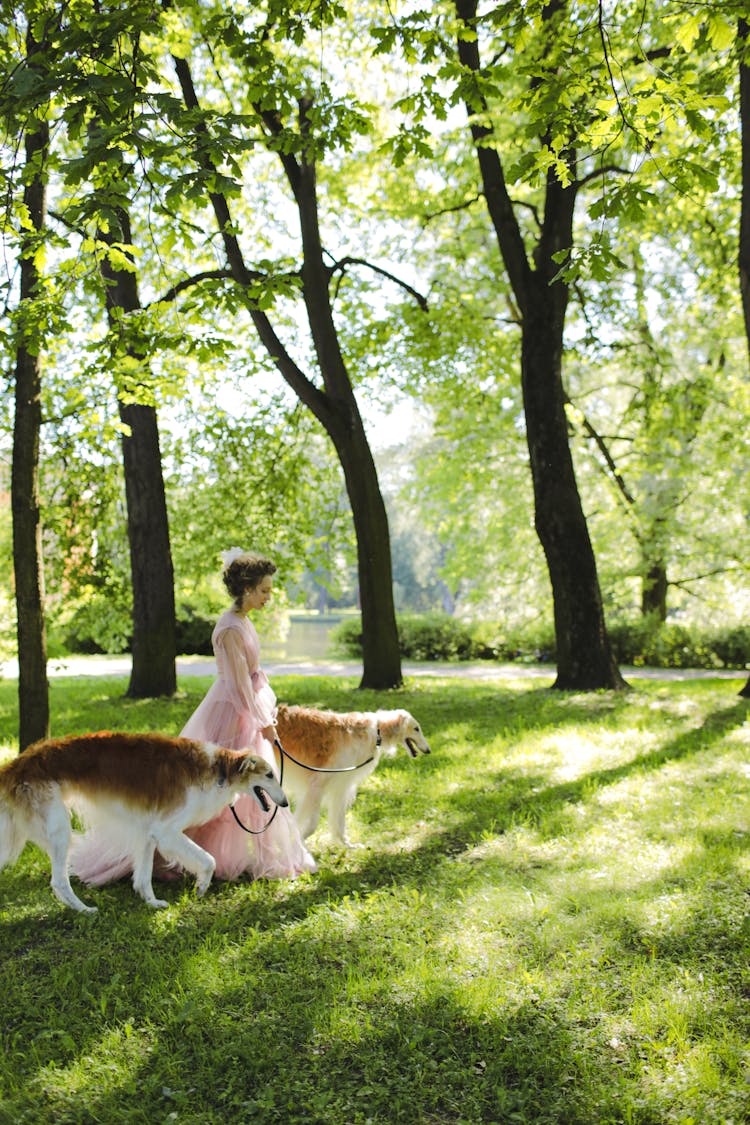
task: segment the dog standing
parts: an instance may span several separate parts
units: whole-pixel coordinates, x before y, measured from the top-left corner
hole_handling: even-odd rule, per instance
[[[216,866],[212,856],[183,833],[185,828],[207,822],[243,793],[251,794],[266,812],[269,806],[265,793],[278,805],[288,806],[287,799],[268,763],[249,753],[239,753],[206,743],[154,734],[102,732],[38,742],[0,769],[0,868],[16,859],[29,838],[46,851],[52,866],[51,890],[62,903],[78,911],[93,912],[96,908],[85,905],[75,894],[68,875],[68,858],[72,837],[69,808],[74,806],[88,824],[105,823],[107,831],[133,860],[133,887],[152,908],[166,907],[169,903],[156,899],[151,885],[155,849],[169,861],[175,861],[196,876],[198,895],[205,893]]]
[[[288,752],[283,761],[283,785],[294,800],[294,815],[302,837],[307,838],[318,826],[322,805],[327,807],[329,829],[334,839],[344,846],[352,846],[346,831],[346,814],[355,798],[358,787],[375,769],[382,755],[393,756],[399,745],[405,745],[413,759],[421,753],[431,753],[417,720],[406,710],[341,713],[304,707],[279,705],[276,725],[282,749]],[[349,771],[340,773],[314,772],[314,769],[331,770],[343,769]]]

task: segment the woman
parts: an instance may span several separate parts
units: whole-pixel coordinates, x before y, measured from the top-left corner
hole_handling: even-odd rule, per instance
[[[223,581],[234,603],[219,619],[211,636],[219,676],[180,734],[188,738],[213,742],[235,750],[250,748],[275,768],[274,754],[276,698],[259,663],[260,647],[257,632],[248,618],[248,611],[260,611],[270,599],[276,565],[265,557],[235,549],[224,554]],[[237,823],[230,807],[206,824],[187,833],[216,859],[216,877],[231,879],[248,870],[254,877],[285,877],[316,869],[315,861],[304,846],[289,809],[278,809],[271,824],[262,832],[272,813],[264,814],[252,797],[242,796],[234,806],[240,821],[259,835],[248,835]]]
[[[210,741],[230,749],[251,749],[276,769],[274,753],[276,698],[259,663],[260,647],[257,632],[247,616],[249,611],[261,610],[270,598],[276,566],[268,558],[235,548],[223,554],[223,581],[234,603],[219,619],[211,636],[219,676],[180,734],[197,741]],[[229,807],[208,823],[190,829],[187,834],[216,859],[215,876],[231,880],[248,871],[253,877],[282,878],[316,870],[315,861],[306,849],[289,809],[278,808],[275,813],[264,813],[250,796],[241,796],[234,805],[239,820],[256,835],[244,832]],[[94,886],[119,878],[133,870],[129,857],[123,857],[115,841],[106,839],[106,832],[98,826],[83,836],[73,850],[71,869],[83,881]],[[161,869],[157,858],[156,873]]]

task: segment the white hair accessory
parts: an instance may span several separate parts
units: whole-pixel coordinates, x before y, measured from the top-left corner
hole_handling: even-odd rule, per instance
[[[228,550],[221,552],[221,557],[224,571],[227,570],[233,561],[246,553],[243,548],[233,547]]]

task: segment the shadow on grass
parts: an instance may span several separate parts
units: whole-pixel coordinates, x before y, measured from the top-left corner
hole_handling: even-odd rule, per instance
[[[660,748],[636,756],[629,761],[610,768],[591,771],[572,781],[550,786],[542,786],[543,778],[532,779],[532,788],[541,788],[531,796],[523,792],[506,804],[506,816],[522,812],[525,819],[535,822],[551,810],[561,805],[575,802],[590,794],[592,790],[616,784],[634,775],[654,771],[669,763],[709,749],[731,731],[744,723],[747,715],[747,706],[742,702],[707,716],[700,726],[680,734]],[[500,773],[495,775],[499,781],[504,775]]]
[[[155,1051],[135,1069],[126,1087],[72,1098],[67,1114],[59,1103],[51,1105],[59,1122],[88,1123],[159,1120],[208,1122],[236,1120],[264,1125],[350,1125],[354,1122],[393,1125],[521,1122],[530,1125],[591,1125],[589,1097],[592,1085],[598,1085],[600,1121],[616,1120],[606,1109],[616,1104],[623,1085],[607,1058],[593,1059],[588,1033],[566,1023],[561,1007],[544,1003],[523,1003],[515,1010],[484,1021],[471,1017],[456,995],[445,993],[425,1001],[401,1001],[379,1009],[377,1018],[369,1018],[363,1009],[360,1025],[321,1047],[315,1027],[324,1022],[331,997],[317,992],[302,1022],[295,1025],[293,1058],[284,1035],[283,1011],[278,1021],[268,1021],[266,1007],[217,1031],[217,1007],[206,1000],[195,1007],[189,1018],[171,1023]],[[178,1058],[182,1068],[176,1073],[171,1066]],[[221,1018],[227,1000],[221,997]]]
[[[252,902],[252,887],[239,903],[235,892],[226,931],[244,942],[242,949],[217,942],[216,924],[223,887],[211,902],[184,905],[183,924],[158,939],[163,973],[146,997],[139,992],[140,967],[154,938],[151,913],[142,908],[127,916],[127,943],[114,961],[105,933],[113,918],[75,920],[63,930],[70,939],[66,967],[59,970],[57,986],[69,994],[71,973],[81,978],[74,1011],[28,1006],[22,1026],[4,1029],[9,1049],[39,1040],[43,1064],[18,1050],[13,1064],[18,1083],[31,1084],[39,1120],[82,1123],[162,1120],[283,1122],[289,1125],[351,1125],[352,1121],[393,1122],[586,1122],[593,1070],[601,1099],[614,1102],[618,1085],[607,1060],[593,1052],[591,1031],[570,1021],[563,1001],[531,996],[506,1005],[491,1017],[474,1015],[464,999],[461,979],[433,986],[425,997],[399,992],[397,965],[370,993],[362,980],[362,997],[346,996],[348,968],[375,939],[362,924],[351,942],[319,940],[283,927],[290,902]],[[40,1067],[67,1067],[76,1057],[106,1071],[108,1029],[126,1022],[159,1031],[146,1045],[134,1041],[131,1065],[109,1090],[101,1080],[64,1094],[38,1072]],[[203,954],[209,934],[217,970],[215,979],[194,979],[185,991],[187,962]],[[244,988],[223,986],[220,966],[227,956],[245,963]],[[4,1106],[19,1121],[28,1102],[24,1092]],[[89,1034],[73,1043],[68,1028],[78,1027],[87,1008]],[[28,963],[23,979],[31,1001],[39,986]],[[40,947],[56,939],[45,924]],[[45,990],[58,992],[51,980]],[[299,888],[305,898],[312,887]]]

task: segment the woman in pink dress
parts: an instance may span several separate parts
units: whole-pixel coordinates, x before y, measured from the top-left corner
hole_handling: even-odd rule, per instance
[[[217,663],[218,677],[181,732],[183,736],[237,750],[251,749],[276,769],[274,753],[276,698],[259,663],[260,647],[257,633],[247,615],[250,610],[262,610],[270,597],[276,565],[264,557],[235,549],[224,554],[223,581],[234,603],[219,619],[212,634],[212,644]],[[250,795],[238,798],[234,807],[240,822],[257,835],[244,832],[229,807],[208,823],[192,828],[186,833],[213,856],[216,862],[216,877],[233,880],[245,871],[257,878],[285,878],[316,870],[316,863],[304,845],[289,808],[264,813]],[[97,885],[119,878],[131,871],[133,866],[99,825],[80,838],[72,853],[71,871],[86,883]]]
[[[247,615],[250,610],[261,610],[270,598],[276,565],[268,559],[235,549],[225,554],[224,583],[235,602],[219,619],[211,636],[218,669],[217,679],[180,734],[188,738],[214,742],[234,750],[250,748],[276,768],[273,746],[275,738],[276,698],[259,663],[260,647],[257,633]],[[261,832],[272,814],[263,812],[251,796],[241,796],[233,806],[241,822],[259,835],[245,834],[228,807],[209,823],[191,830],[187,833],[216,859],[216,877],[233,879],[246,870],[255,877],[280,878],[316,870],[315,862],[303,844],[290,810],[278,808],[268,828]]]

